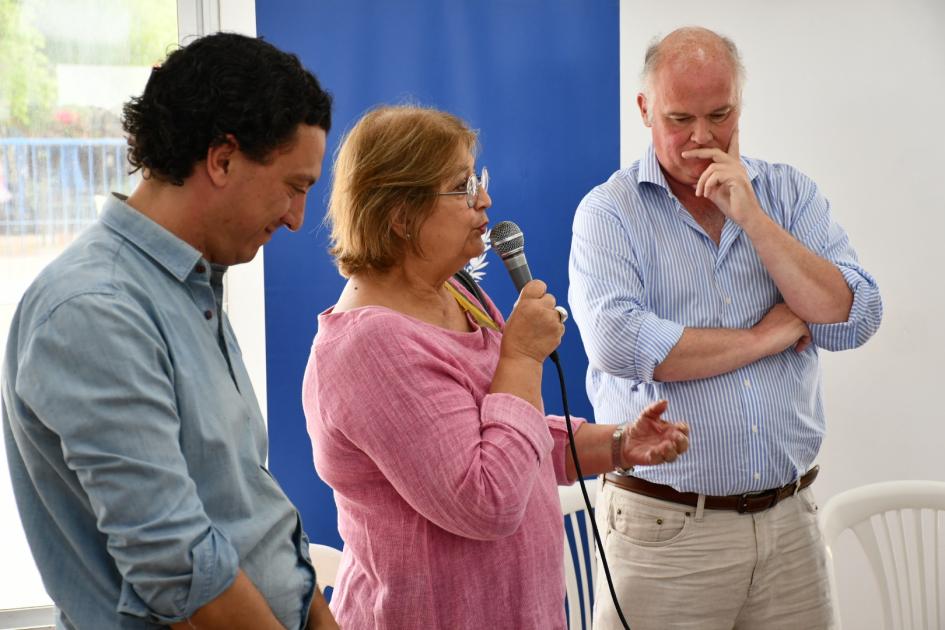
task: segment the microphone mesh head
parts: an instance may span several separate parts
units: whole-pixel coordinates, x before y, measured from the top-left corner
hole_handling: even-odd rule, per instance
[[[493,249],[503,258],[522,250],[524,246],[524,236],[518,225],[510,221],[503,221],[493,227],[490,233],[490,240]]]

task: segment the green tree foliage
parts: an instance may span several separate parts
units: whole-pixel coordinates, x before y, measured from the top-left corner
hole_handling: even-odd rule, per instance
[[[130,38],[131,46],[131,65],[152,66],[161,63],[170,51],[177,40],[177,7],[175,2],[162,1],[164,2],[129,2],[132,15]]]
[[[125,66],[152,66],[163,61],[172,46],[177,40],[177,10],[175,0],[68,0],[20,0],[36,7],[38,14],[45,16],[44,23],[39,25],[47,39],[46,54],[52,63]],[[99,36],[89,34],[101,32]]]
[[[58,82],[59,66],[134,66],[146,68],[161,63],[177,42],[177,13],[176,0],[15,0],[0,0],[0,136],[25,136],[76,137],[121,135],[117,109],[59,102],[62,88]]]
[[[45,43],[42,34],[34,27],[32,16],[19,0],[0,0],[0,134],[10,129],[28,127],[34,117],[49,113],[55,98],[55,80],[44,50]]]

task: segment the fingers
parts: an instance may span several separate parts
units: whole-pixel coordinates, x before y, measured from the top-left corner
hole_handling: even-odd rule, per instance
[[[526,283],[522,289],[515,311],[521,311],[524,320],[530,322],[530,335],[555,335],[558,342],[565,332],[563,323],[566,318],[558,309],[565,310],[561,307],[557,307],[555,295],[547,292],[547,286],[545,282],[535,279]]]
[[[553,310],[555,306],[556,302],[555,298],[552,294],[546,293],[540,297],[536,300],[539,305],[544,309],[549,310]]]
[[[728,150],[727,152],[729,156],[736,159],[740,159],[739,143],[739,129],[736,127],[734,130],[730,139]]]
[[[663,446],[661,453],[664,461],[668,463],[676,460],[678,456],[678,452],[677,452],[673,443],[670,443]]]
[[[716,148],[701,148],[699,149],[692,149],[682,152],[681,155],[684,159],[711,159],[716,162],[724,161],[728,155],[720,149]]]
[[[540,280],[532,280],[523,286],[519,298],[506,322],[500,351],[503,356],[523,356],[541,363],[558,346],[565,330],[561,316],[556,307],[555,297],[546,291],[548,286]]]
[[[795,352],[800,353],[804,352],[807,348],[811,345],[812,339],[810,335],[806,335],[801,337],[798,341],[795,346]]]
[[[740,160],[739,131],[737,127],[733,132],[730,138],[728,147],[726,151],[716,148],[704,148],[692,149],[682,152],[681,155],[684,159],[711,159],[715,162],[725,161],[726,157]]]
[[[664,413],[668,406],[668,401],[664,399],[650,404],[641,412],[641,417],[645,416],[658,419]]]
[[[625,446],[628,460],[641,465],[655,465],[672,462],[689,449],[690,443],[689,437],[690,427],[686,422],[673,423],[660,419],[660,414],[664,412],[668,405],[667,400],[661,400],[650,405],[642,412],[638,421],[632,425],[632,430],[625,434],[627,442]],[[636,458],[633,454],[635,444],[644,446],[640,443],[648,443],[649,448],[637,451]]]
[[[538,301],[543,307],[550,309],[555,309],[556,305],[556,300],[553,294],[547,293],[547,286],[545,282],[536,279],[528,282],[523,288],[520,295],[521,298],[534,299]]]
[[[520,297],[531,298],[539,298],[543,296],[547,293],[547,287],[546,283],[540,280],[534,279],[525,284],[520,293]]]
[[[722,176],[713,163],[700,177],[696,191],[696,196],[711,197],[722,182],[721,180]]]
[[[696,185],[695,192],[696,197],[702,197],[705,185],[705,181],[709,176],[709,170],[707,169],[703,171],[698,180]]]
[[[684,423],[675,424],[656,419],[647,431],[648,435],[642,434],[631,439],[641,442],[649,442],[649,448],[644,447],[643,451],[637,450],[638,455],[634,457],[632,453],[635,449],[632,444],[628,444],[627,460],[643,465],[655,465],[672,462],[688,450],[690,445],[689,435],[689,426]]]
[[[668,442],[649,450],[647,454],[647,465],[656,465],[664,463],[670,463],[676,460],[680,453],[672,442]]]
[[[665,462],[672,462],[680,455],[686,452],[689,447],[689,440],[688,435],[689,427],[685,424],[672,424],[670,430],[670,436],[664,444],[660,448],[660,452]]]
[[[556,304],[556,299],[553,294],[547,292],[547,284],[540,280],[532,280],[523,287],[521,296],[526,298],[535,299],[542,310],[553,311],[558,322],[563,325],[568,318],[568,313],[566,309]]]
[[[701,175],[696,186],[695,193],[697,197],[702,197],[711,198],[724,186],[734,183],[739,174],[726,166],[715,164],[711,164]]]

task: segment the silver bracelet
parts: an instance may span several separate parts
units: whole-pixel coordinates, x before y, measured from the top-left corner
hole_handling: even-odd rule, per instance
[[[629,425],[625,423],[617,426],[612,435],[611,444],[611,449],[612,465],[616,474],[622,475],[626,476],[633,472],[634,468],[632,465],[626,468],[621,466],[621,448],[623,436]]]

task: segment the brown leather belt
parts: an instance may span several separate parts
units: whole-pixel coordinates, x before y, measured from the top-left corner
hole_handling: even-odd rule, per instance
[[[772,508],[779,502],[795,494],[813,483],[819,473],[819,466],[814,466],[796,482],[778,488],[760,492],[725,496],[705,496],[704,509],[723,510],[734,510],[740,513],[751,513],[763,511]],[[635,477],[606,473],[604,483],[609,483],[629,491],[653,498],[697,507],[699,493],[680,492],[668,486],[654,483]]]

